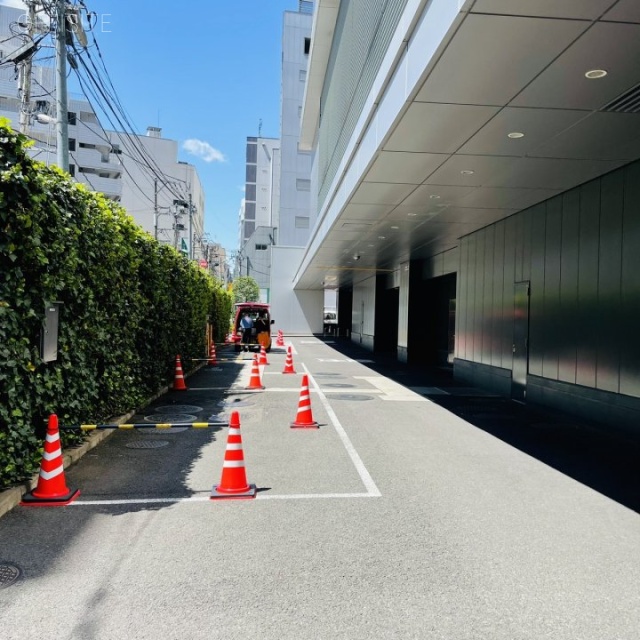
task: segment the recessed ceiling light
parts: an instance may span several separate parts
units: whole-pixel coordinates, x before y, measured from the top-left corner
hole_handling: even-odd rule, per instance
[[[585,77],[589,79],[598,79],[603,77],[607,75],[607,71],[602,69],[592,69],[594,70],[590,70],[585,73]]]
[[[380,240],[387,238],[384,236],[378,236],[378,239],[382,239]]]
[[[431,199],[440,199],[441,196],[439,195],[433,194],[428,197]]]
[[[389,228],[396,230],[399,229],[399,226],[393,225]]]
[[[524,137],[524,133],[520,132],[512,132],[508,134],[508,137],[512,139],[518,139]]]
[[[411,213],[407,213],[407,216],[412,217],[414,217],[418,215],[415,213],[409,212]]]
[[[459,172],[463,175],[470,175],[474,174],[474,171],[472,170],[462,170]]]

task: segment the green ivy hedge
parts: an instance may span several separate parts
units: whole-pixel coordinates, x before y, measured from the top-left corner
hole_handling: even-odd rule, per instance
[[[214,324],[216,341],[224,339],[234,301],[219,282],[172,248],[158,243],[134,222],[122,207],[72,181],[66,173],[32,160],[26,152],[27,138],[12,131],[5,120],[0,122],[0,488],[15,485],[38,471],[42,453],[41,428],[49,414],[56,413],[62,423],[92,423],[131,411],[173,380],[176,353],[180,355],[186,372],[192,359],[206,356],[206,321]],[[40,357],[40,334],[46,306],[60,301],[58,359],[45,364]],[[83,436],[63,431],[63,446],[80,442]]]

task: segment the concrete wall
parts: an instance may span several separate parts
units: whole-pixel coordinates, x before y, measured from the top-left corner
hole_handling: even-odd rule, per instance
[[[271,330],[276,333],[279,328],[286,335],[309,335],[322,332],[324,294],[323,290],[302,290],[294,291],[292,278],[296,265],[300,262],[304,249],[300,247],[287,247],[273,246],[272,250],[271,289],[271,314],[275,322]]]

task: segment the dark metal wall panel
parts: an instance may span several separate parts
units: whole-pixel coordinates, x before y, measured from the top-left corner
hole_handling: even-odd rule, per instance
[[[622,223],[624,174],[619,171],[604,176],[601,180],[600,241],[598,285],[598,311],[599,331],[596,385],[598,389],[615,392],[619,391],[620,359],[619,334],[614,330],[620,321],[621,301],[621,282],[622,266],[621,262],[622,248]]]
[[[559,348],[558,379],[567,382],[576,383],[576,363],[577,343],[573,329],[577,320],[578,300],[578,250],[580,195],[578,190],[572,190],[562,196],[562,226],[560,274],[560,314],[558,322],[558,333],[561,337]]]
[[[620,340],[622,345],[620,364],[620,393],[640,398],[640,164],[633,164],[624,170],[624,195],[622,261],[622,299]]]
[[[457,290],[455,342],[457,358],[467,359],[466,353],[467,331],[468,299],[467,300],[468,282],[468,248],[469,242],[468,238],[463,238],[460,243],[460,247],[459,268],[457,282]]]
[[[496,330],[495,323],[495,315],[496,311],[493,306],[493,290],[494,286],[493,275],[494,244],[495,240],[495,226],[491,225],[485,229],[485,242],[484,263],[479,265],[483,272],[484,278],[482,305],[483,322],[482,329],[482,347],[481,362],[485,364],[491,364],[493,335]]]
[[[513,353],[513,336],[515,268],[516,216],[511,216],[505,220],[504,263],[503,298],[503,343],[502,353],[503,367],[510,369],[512,365]]]
[[[600,182],[596,180],[580,187],[580,212],[579,235],[578,312],[574,328],[577,344],[577,360],[576,383],[588,387],[596,387],[596,365],[598,336],[598,329],[594,315],[597,309],[598,285],[600,194]]]
[[[523,268],[524,238],[523,227],[524,219],[522,214],[514,215],[515,227],[515,234],[514,249],[515,255],[514,270],[515,268],[514,277],[514,282],[521,282],[523,279]]]
[[[522,259],[522,281],[526,281],[531,279],[531,247],[532,231],[533,209],[528,209],[518,215],[523,221],[522,234],[523,232]]]
[[[476,311],[475,307],[476,285],[477,272],[476,267],[476,257],[477,235],[469,236],[468,255],[468,276],[467,281],[468,287],[467,296],[468,312],[466,321],[467,331],[466,356],[468,360],[473,360],[474,353],[475,329],[475,319]]]
[[[547,200],[545,250],[544,308],[543,326],[544,330],[543,365],[543,377],[558,380],[558,353],[563,337],[559,335],[558,323],[561,316],[560,307],[560,250],[562,223],[562,196]]]
[[[545,342],[544,323],[543,325],[544,312],[545,251],[546,213],[546,205],[543,203],[534,207],[532,212],[531,251],[532,252],[531,267],[530,311],[529,372],[534,375],[542,376],[544,346]]]
[[[484,278],[479,266],[484,256],[484,246],[485,240],[484,229],[477,234],[475,240],[474,269],[475,273],[474,282],[473,322],[472,326],[473,342],[472,360],[478,362],[481,360],[482,335],[482,299]]]
[[[505,249],[505,223],[502,221],[494,225],[495,234],[494,239],[493,271],[492,275],[493,283],[493,308],[495,316],[492,334],[491,365],[498,367],[503,367],[503,341],[505,332],[504,327],[505,310],[504,307],[504,266],[503,268]]]

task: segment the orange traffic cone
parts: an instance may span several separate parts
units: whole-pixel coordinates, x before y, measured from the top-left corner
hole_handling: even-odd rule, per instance
[[[260,351],[259,365],[269,365],[267,358],[266,350],[264,346],[262,345],[261,344]]]
[[[184,378],[180,357],[179,355],[176,356],[175,371],[175,375],[173,389],[176,390],[186,390],[187,388],[185,383]]]
[[[79,494],[79,490],[71,490],[66,485],[57,416],[53,414],[49,416],[44,448],[44,452],[36,489],[24,495],[20,504],[24,506],[64,506],[76,499]]]
[[[245,388],[250,389],[256,389],[263,390],[266,388],[262,385],[259,366],[258,360],[258,356],[254,355],[250,380],[249,385]]]
[[[276,346],[285,346],[282,330],[278,330],[278,332],[276,342]]]
[[[293,363],[291,346],[288,346],[287,353],[285,363],[285,367],[282,373],[285,374],[294,374],[297,372],[294,370]]]
[[[319,424],[313,420],[311,408],[310,397],[308,385],[308,377],[305,373],[302,378],[302,386],[300,395],[296,420],[290,424],[291,428],[319,428]]]
[[[239,415],[237,411],[232,411],[230,418],[228,436],[220,484],[214,486],[210,496],[211,500],[223,498],[255,498],[256,492],[256,485],[247,483],[241,437]]]
[[[218,364],[216,355],[215,344],[211,341],[208,363],[209,366],[215,366]]]

